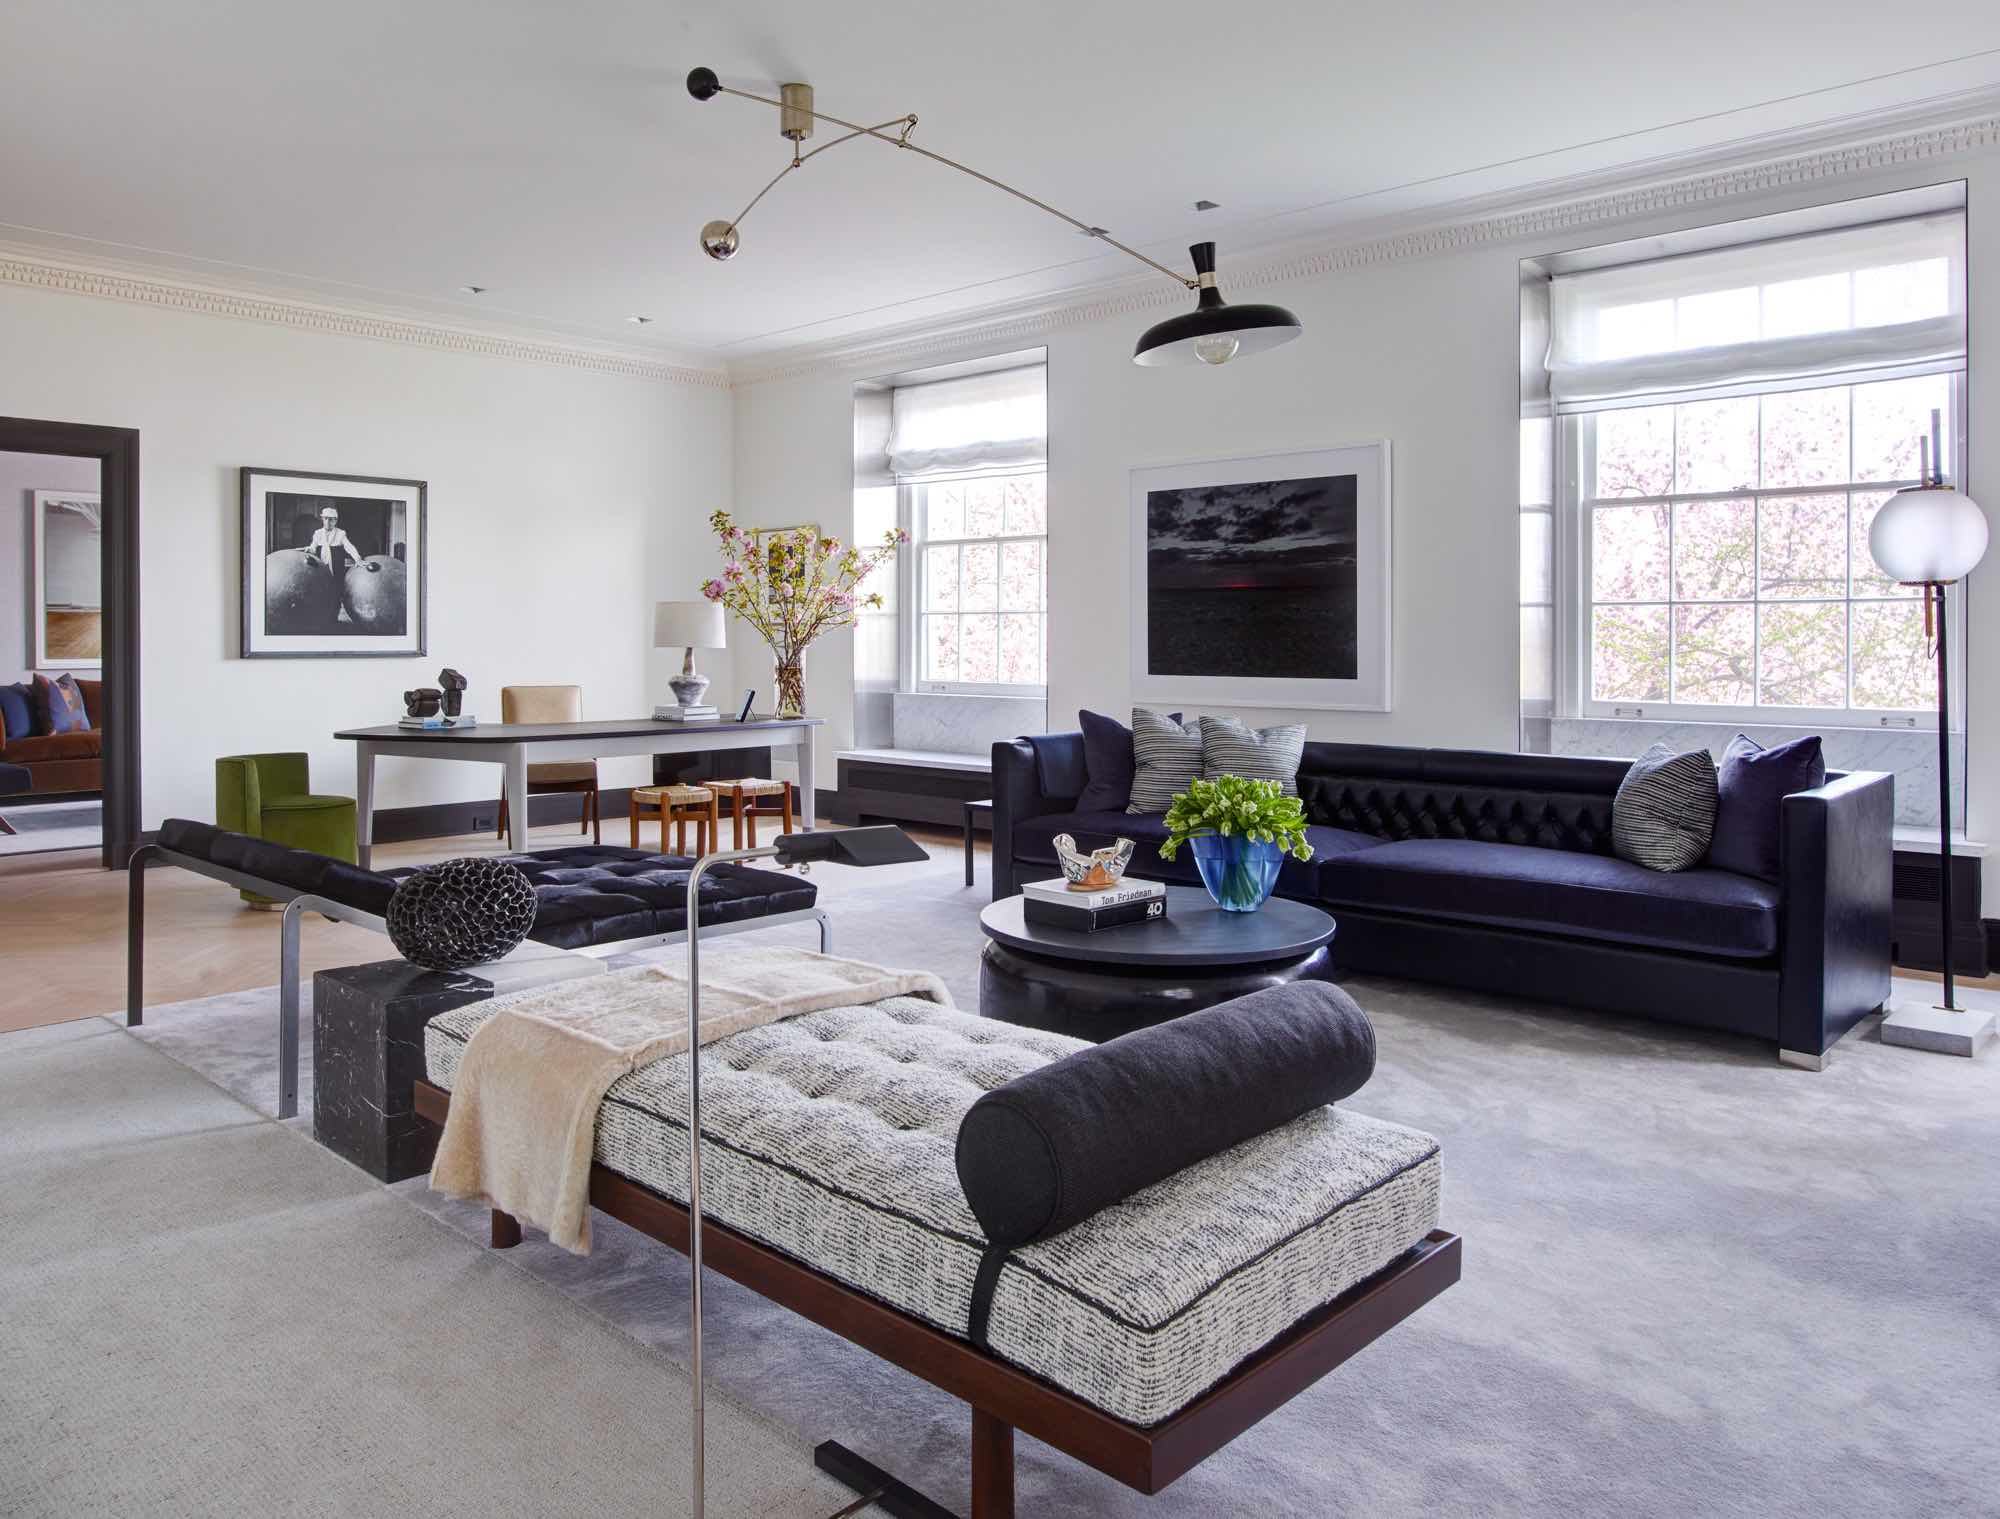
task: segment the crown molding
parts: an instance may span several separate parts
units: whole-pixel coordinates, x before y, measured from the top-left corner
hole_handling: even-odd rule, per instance
[[[0,242],[0,285],[91,297],[430,349],[516,360],[714,390],[841,372],[873,373],[1033,344],[1049,333],[1179,306],[1185,293],[1161,279],[1134,273],[838,338],[777,348],[715,367],[531,329],[461,325],[385,305],[328,302],[295,293],[206,283],[154,267],[73,256],[28,244]],[[1990,88],[1578,175],[1266,245],[1226,263],[1229,287],[1244,290],[1315,278],[1350,269],[1489,245],[1534,240],[1941,160],[2000,145],[2000,89]]]
[[[0,248],[0,284],[274,325],[293,329],[487,357],[516,360],[716,390],[727,390],[732,382],[724,371],[682,364],[634,351],[554,340],[544,335],[455,326],[389,311],[328,304],[206,284],[75,261],[15,245]]]
[[[1987,89],[1893,110],[1538,184],[1272,247],[1227,264],[1230,289],[1254,289],[1389,262],[1557,235],[1939,160],[2000,146],[2000,90]],[[731,383],[739,387],[829,373],[874,372],[1030,343],[1049,333],[1181,305],[1185,292],[1143,277],[1122,277],[932,320],[765,353],[729,364]]]

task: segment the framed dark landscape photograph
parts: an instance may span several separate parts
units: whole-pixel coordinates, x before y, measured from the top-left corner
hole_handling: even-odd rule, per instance
[[[241,470],[242,657],[408,657],[426,654],[426,485],[423,481],[327,475],[246,467]]]
[[[1135,585],[1132,604],[1133,698],[1237,706],[1386,710],[1390,707],[1390,523],[1389,444],[1385,441],[1354,447],[1134,470],[1130,481]]]

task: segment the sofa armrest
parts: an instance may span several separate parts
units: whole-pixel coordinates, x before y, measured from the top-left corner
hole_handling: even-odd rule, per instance
[[[1860,1019],[1878,1010],[1889,996],[1893,878],[1894,775],[1856,771],[1782,800],[1780,826],[1780,878],[1783,906],[1779,1042],[1781,1055],[1811,1065]]]
[[[1082,734],[1075,732],[1022,737],[995,742],[992,751],[992,897],[997,901],[1016,893],[1012,831],[1016,823],[1036,816],[1075,810],[1076,796],[1054,796],[1044,790],[1045,774],[1082,775]]]

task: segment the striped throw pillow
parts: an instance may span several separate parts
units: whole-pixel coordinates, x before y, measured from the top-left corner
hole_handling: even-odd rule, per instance
[[[1146,709],[1132,710],[1134,773],[1127,813],[1164,813],[1175,796],[1202,775],[1203,743],[1199,723],[1184,724]]]
[[[1200,719],[1203,778],[1213,780],[1225,775],[1279,782],[1285,795],[1298,796],[1297,777],[1307,731],[1306,724],[1284,725],[1253,731],[1237,718],[1204,716]]]
[[[1663,741],[1650,747],[1630,768],[1613,801],[1613,851],[1616,856],[1651,870],[1667,872],[1686,870],[1702,862],[1709,850],[1719,805],[1716,764],[1706,749],[1677,753]]]

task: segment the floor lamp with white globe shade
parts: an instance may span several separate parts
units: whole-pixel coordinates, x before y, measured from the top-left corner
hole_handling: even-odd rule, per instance
[[[1940,415],[1934,411],[1919,485],[1899,491],[1881,508],[1870,529],[1870,551],[1879,569],[1897,581],[1923,590],[1927,634],[1933,637],[1936,657],[1940,803],[1940,958],[1943,997],[1937,1006],[1895,1000],[1888,1006],[1880,1032],[1883,1042],[1971,1057],[1995,1031],[1994,1014],[1961,1009],[1956,1003],[1952,962],[1951,855],[1952,811],[1950,782],[1947,587],[1962,580],[1981,560],[1988,544],[1988,525],[1980,507],[1945,481],[1940,448]]]

